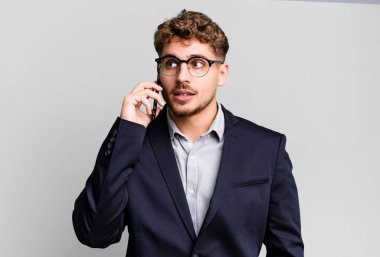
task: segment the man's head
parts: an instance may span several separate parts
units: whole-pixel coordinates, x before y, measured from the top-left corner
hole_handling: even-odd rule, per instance
[[[216,114],[217,107],[216,102],[216,90],[218,86],[224,84],[227,78],[228,72],[228,64],[224,63],[226,54],[228,50],[228,41],[225,35],[218,25],[205,15],[201,13],[183,10],[179,15],[159,25],[154,37],[154,44],[157,52],[160,57],[156,60],[161,82],[163,89],[162,93],[164,98],[169,106],[172,114],[177,117],[189,117],[194,115],[201,114],[199,118],[205,118]]]

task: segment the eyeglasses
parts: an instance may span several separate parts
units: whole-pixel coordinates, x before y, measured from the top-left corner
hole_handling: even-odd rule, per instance
[[[208,72],[212,64],[217,63],[223,64],[225,62],[221,60],[210,60],[206,58],[202,57],[192,57],[186,60],[182,60],[174,56],[165,56],[155,59],[158,65],[158,71],[162,74],[168,76],[173,76],[179,73],[180,69],[182,63],[186,63],[189,72],[192,76],[197,77],[201,77],[205,76]]]

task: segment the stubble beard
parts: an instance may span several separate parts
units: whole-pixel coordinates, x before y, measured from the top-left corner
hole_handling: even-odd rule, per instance
[[[190,108],[184,109],[180,109],[175,107],[175,104],[169,99],[168,94],[166,90],[162,90],[162,95],[164,99],[169,106],[171,112],[174,116],[183,118],[185,117],[189,117],[195,115],[199,113],[208,107],[212,102],[216,95],[216,91],[204,102],[202,102],[197,106],[193,109],[188,109]]]

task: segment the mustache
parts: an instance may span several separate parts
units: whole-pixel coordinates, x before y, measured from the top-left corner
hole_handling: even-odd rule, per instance
[[[177,91],[185,90],[195,94],[199,92],[198,91],[190,86],[191,85],[185,84],[176,84],[175,88],[171,91],[171,93],[175,93]]]

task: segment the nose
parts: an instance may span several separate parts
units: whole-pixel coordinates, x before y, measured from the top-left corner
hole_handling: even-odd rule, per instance
[[[190,75],[187,65],[187,63],[181,63],[180,68],[177,75],[177,81],[182,82],[189,82],[190,80],[191,75]]]

